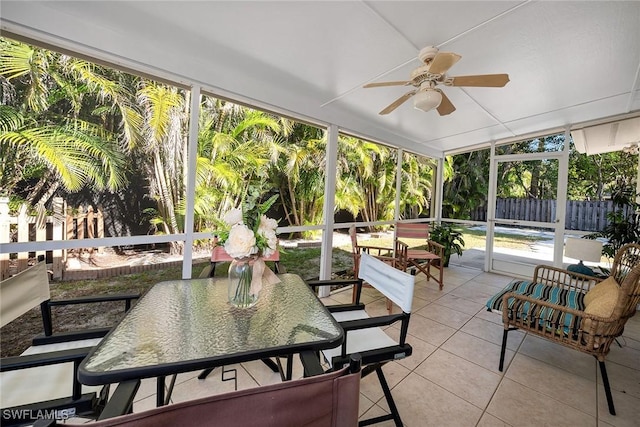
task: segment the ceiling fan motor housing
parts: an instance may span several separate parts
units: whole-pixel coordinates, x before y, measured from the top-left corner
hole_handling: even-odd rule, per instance
[[[423,63],[427,64],[435,57],[439,50],[439,49],[433,46],[427,46],[419,51],[418,57]]]

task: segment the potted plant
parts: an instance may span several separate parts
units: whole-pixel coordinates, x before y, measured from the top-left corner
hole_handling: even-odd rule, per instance
[[[619,179],[614,185],[611,191],[611,198],[614,207],[613,211],[607,214],[607,224],[602,231],[585,236],[592,239],[602,237],[606,238],[607,240],[603,247],[603,254],[610,258],[614,258],[619,249],[624,245],[628,243],[635,243],[640,241],[640,203],[636,202],[638,196],[634,190],[634,186]]]
[[[433,226],[430,233],[430,240],[438,243],[444,246],[444,267],[448,267],[451,254],[455,253],[459,256],[461,256],[463,252],[464,242],[461,232],[456,230],[448,223],[441,223]]]

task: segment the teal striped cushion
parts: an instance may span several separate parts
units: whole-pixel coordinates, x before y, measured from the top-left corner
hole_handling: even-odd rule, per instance
[[[528,296],[555,304],[582,311],[584,310],[584,293],[572,291],[524,280],[514,280],[501,291],[488,300],[486,304],[489,311],[493,311],[502,312],[502,300],[504,295],[510,292]],[[564,328],[566,333],[571,325],[573,316],[569,313],[561,319],[561,312],[555,313],[555,310],[545,308],[539,312],[540,320],[540,326],[544,326],[548,328],[560,329],[561,324]],[[515,298],[509,298],[507,302],[510,314],[514,310],[521,311],[525,321],[529,308],[529,302],[518,302],[523,307],[513,305],[517,302]],[[577,318],[574,327],[578,327],[581,319]]]

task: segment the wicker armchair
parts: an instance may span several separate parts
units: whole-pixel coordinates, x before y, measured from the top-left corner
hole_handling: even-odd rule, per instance
[[[598,360],[610,413],[616,415],[605,365],[605,359],[614,340],[622,334],[626,321],[635,314],[640,303],[640,244],[627,244],[620,249],[615,257],[610,276],[605,281],[549,266],[537,266],[532,281],[515,280],[502,291],[490,299],[487,303],[488,309],[502,312],[504,327],[499,369],[503,370],[508,331],[519,329],[593,356]]]

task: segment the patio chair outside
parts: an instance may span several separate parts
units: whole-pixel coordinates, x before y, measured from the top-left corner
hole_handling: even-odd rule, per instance
[[[595,357],[599,364],[610,414],[616,415],[605,363],[605,359],[616,338],[622,335],[626,321],[636,314],[640,298],[640,244],[627,244],[620,249],[614,259],[610,277],[602,281],[596,278],[557,268],[543,265],[536,267],[532,281],[515,280],[502,291],[490,299],[487,303],[488,310],[501,311],[504,327],[499,369],[503,370],[508,331],[519,329]]]
[[[401,271],[363,252],[360,257],[359,274],[358,279],[353,281],[357,289],[357,299],[355,304],[327,306],[346,333],[345,341],[341,347],[324,351],[323,354],[332,369],[338,369],[348,363],[351,354],[358,353],[362,356],[362,377],[366,376],[374,372],[376,373],[391,413],[382,416],[360,421],[361,426],[373,424],[393,419],[396,426],[402,426],[401,418],[382,369],[386,363],[410,356],[413,349],[406,341],[410,317],[415,277],[405,272]],[[365,280],[402,309],[402,313],[375,317],[370,317],[359,300],[362,285]],[[386,334],[382,328],[396,323],[400,322],[400,335],[397,341]],[[307,283],[314,288],[321,286],[331,286],[335,281],[311,281]]]

